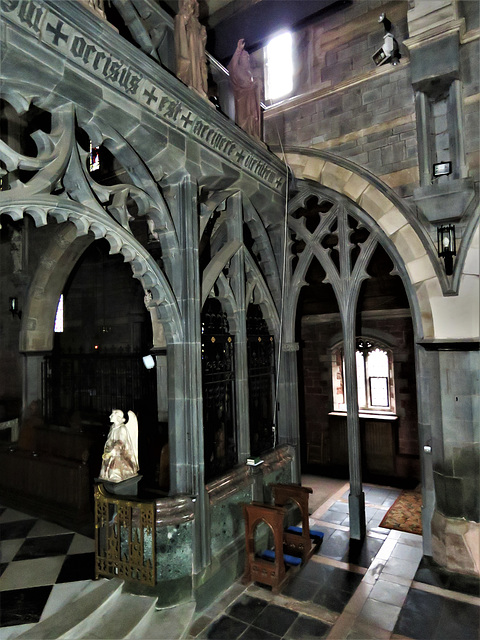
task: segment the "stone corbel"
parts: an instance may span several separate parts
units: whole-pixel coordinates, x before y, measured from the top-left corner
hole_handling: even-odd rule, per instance
[[[106,21],[106,16],[104,10],[104,0],[79,0],[82,4],[96,15]]]
[[[440,184],[432,184],[417,188],[414,191],[413,197],[417,206],[423,215],[429,222],[434,224],[459,221],[463,216],[474,196],[474,186],[472,178],[463,178]]]

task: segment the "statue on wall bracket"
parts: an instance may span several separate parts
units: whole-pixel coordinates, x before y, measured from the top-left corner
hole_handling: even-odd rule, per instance
[[[99,480],[105,482],[108,490],[118,493],[123,491],[115,490],[115,486],[125,482],[124,489],[128,489],[125,484],[135,485],[141,477],[137,475],[139,470],[138,459],[138,421],[134,411],[128,411],[129,420],[126,424],[123,411],[114,408],[110,416],[111,425],[107,440],[105,444]],[[128,493],[136,493],[136,486],[134,491],[127,490]],[[134,483],[126,482],[135,479]]]
[[[244,131],[257,138],[261,138],[261,120],[260,95],[262,84],[260,78],[254,76],[250,61],[250,56],[245,49],[245,39],[240,39],[237,44],[237,47],[228,66],[229,74],[234,96],[235,108],[235,121]]]
[[[199,9],[197,0],[179,0],[179,12],[175,18],[176,75],[183,83],[192,88],[201,96],[208,100],[208,75],[205,50],[207,36],[205,27],[198,21]]]

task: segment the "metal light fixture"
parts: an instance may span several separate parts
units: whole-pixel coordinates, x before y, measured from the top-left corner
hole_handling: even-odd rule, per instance
[[[147,355],[142,358],[144,365],[147,369],[153,369],[155,366],[155,361],[154,357],[150,354],[148,355]]]
[[[9,310],[13,317],[17,316],[20,320],[22,313],[18,307],[18,298],[16,297],[10,297],[9,300]]]
[[[438,256],[444,259],[446,275],[452,275],[453,271],[453,256],[456,256],[456,248],[455,225],[444,225],[437,228],[437,246]]]
[[[452,172],[452,164],[449,160],[448,162],[441,162],[433,164],[433,177],[436,178],[446,175],[450,175]]]
[[[388,62],[395,66],[398,65],[401,57],[398,43],[391,32],[392,28],[392,24],[383,12],[378,19],[378,23],[383,23],[385,29],[384,42],[383,46],[378,49],[373,55],[372,58],[376,66],[382,65]]]

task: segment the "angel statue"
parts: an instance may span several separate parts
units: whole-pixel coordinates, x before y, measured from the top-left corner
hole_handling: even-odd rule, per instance
[[[136,415],[133,411],[128,411],[129,421],[125,424],[124,412],[114,408],[109,418],[112,424],[105,444],[100,475],[100,479],[115,483],[123,481],[138,475],[138,423]]]

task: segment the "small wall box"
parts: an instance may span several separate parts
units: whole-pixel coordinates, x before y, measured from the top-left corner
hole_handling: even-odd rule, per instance
[[[445,175],[450,175],[452,171],[452,163],[450,162],[440,162],[442,163],[437,163],[433,165],[433,174],[434,178],[436,178]]]
[[[265,461],[259,457],[254,457],[252,458],[247,458],[246,461],[246,465],[249,466],[257,466],[263,463]]]

